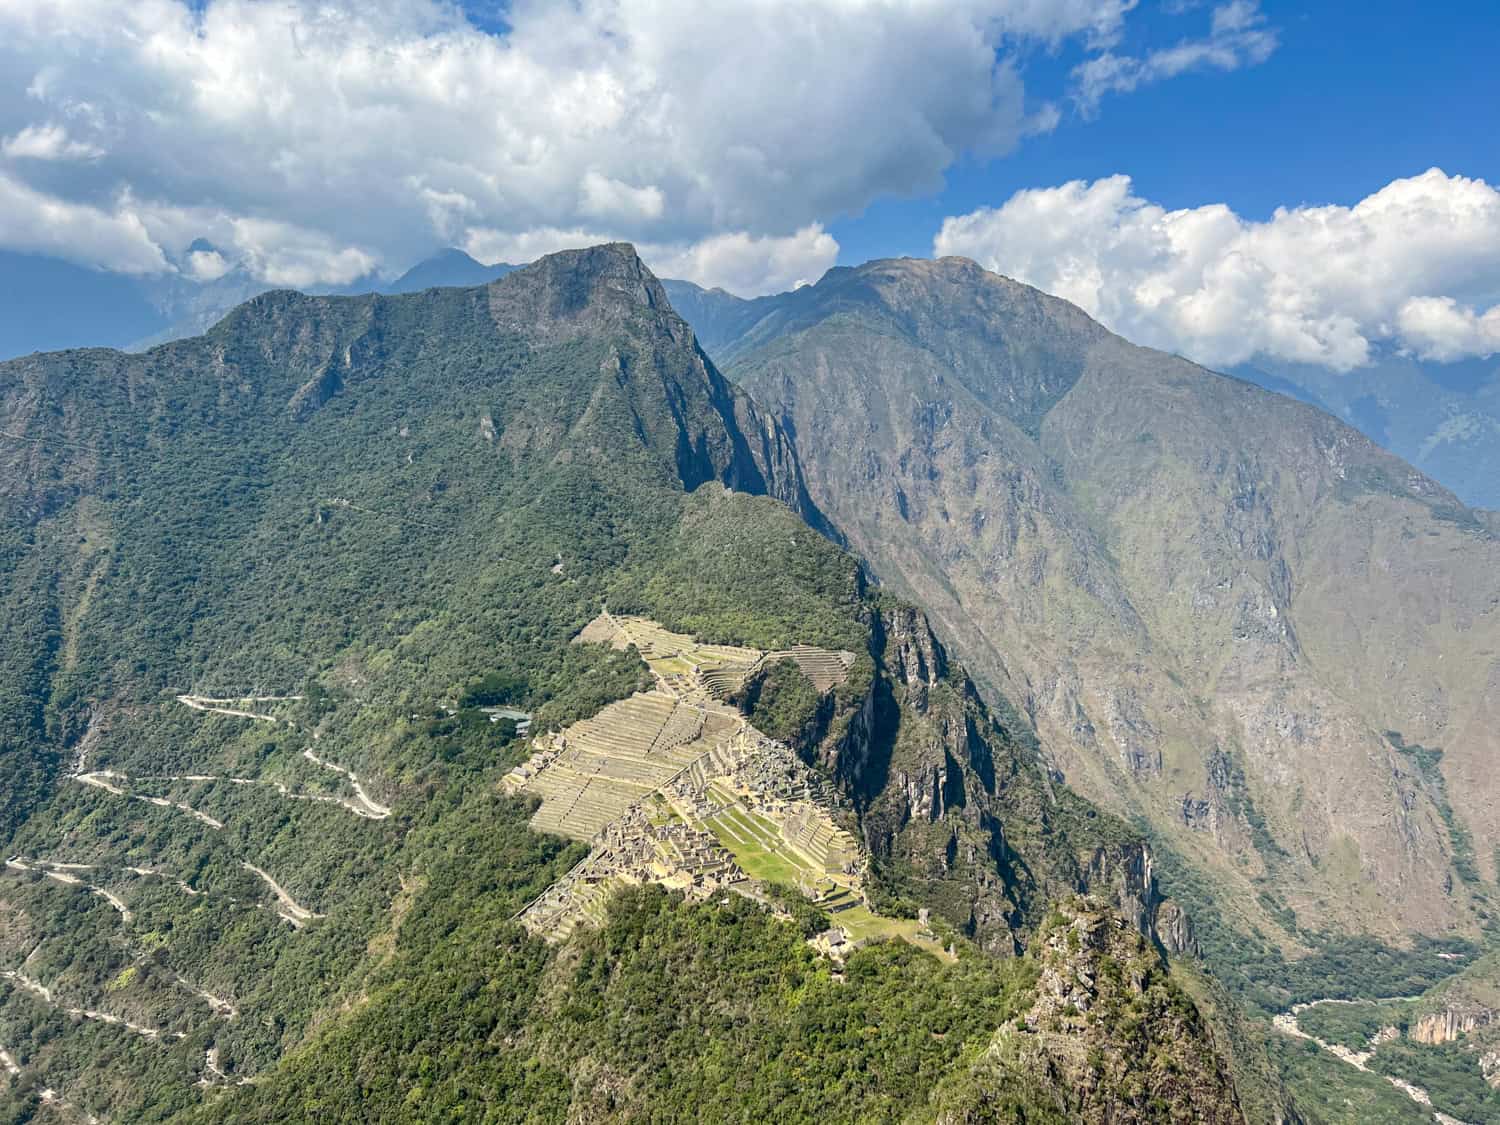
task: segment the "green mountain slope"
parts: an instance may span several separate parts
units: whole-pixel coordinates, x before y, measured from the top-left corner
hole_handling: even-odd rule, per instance
[[[1093,800],[1150,825],[1201,916],[1292,951],[1320,942],[1319,932],[1474,933],[1491,919],[1499,829],[1490,771],[1500,690],[1500,549],[1483,520],[1440,487],[1322,412],[1118,339],[1069,305],[958,260],[873,262],[774,300],[742,337],[721,346],[730,371],[797,439],[810,493],[887,586],[921,603],[990,694],[1026,713],[1059,773]]]
[[[629,246],[558,254],[482,288],[351,299],[264,294],[204,335],[133,356],[103,351],[63,352],[0,364],[0,597],[7,623],[0,725],[7,865],[0,882],[0,1046],[17,1069],[4,1108],[13,1117],[405,1120],[460,1115],[500,1120],[698,1119],[755,1120],[777,1104],[792,1114],[900,1121],[1004,1021],[1032,1003],[1033,968],[979,953],[1024,945],[1054,896],[1087,891],[1144,931],[1173,922],[1137,836],[1046,778],[1030,747],[993,721],[962,671],[943,656],[919,612],[871,596],[853,559],[809,527],[828,527],[810,498],[789,435],[716,372]],[[778,680],[743,705],[772,717],[847,796],[883,910],[932,909],[956,945],[952,964],[900,945],[859,950],[838,973],[802,941],[816,911],[777,916],[735,896],[696,905],[652,888],[622,896],[594,927],[553,948],[528,935],[514,916],[583,856],[585,846],[530,831],[528,804],[501,795],[500,779],[532,751],[510,718],[492,722],[477,700],[529,713],[533,732],[560,730],[651,682],[637,652],[572,642],[606,604],[718,642],[780,651],[801,642],[855,654],[847,687],[821,695]],[[1212,1061],[1203,1076],[1226,1108],[1237,1096]]]

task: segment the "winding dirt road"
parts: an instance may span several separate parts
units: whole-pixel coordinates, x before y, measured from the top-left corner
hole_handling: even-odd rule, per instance
[[[117,1026],[155,1042],[185,1039],[184,1033],[163,1032],[159,1029],[148,1027],[99,1010],[64,1006],[55,999],[49,988],[17,971],[0,971],[0,978],[10,980],[22,989],[71,1016]]]
[[[275,879],[262,869],[247,862],[243,862],[242,867],[258,876],[276,895],[281,907],[278,914],[299,930],[310,920],[324,918],[323,914],[316,913],[299,905]]]
[[[357,815],[372,820],[385,820],[391,815],[391,809],[371,798],[354,772],[315,754],[311,748],[303,750],[303,757],[319,767],[334,772],[348,780],[355,794],[352,800],[291,792],[278,782],[258,782],[254,779],[218,778],[203,776],[189,776],[171,780],[192,780],[201,781],[226,780],[239,784],[259,783],[273,785],[286,798],[338,803]],[[293,726],[292,722],[267,713],[249,710],[245,705],[264,703],[301,701],[302,696],[250,696],[234,698],[218,698],[184,694],[176,697],[179,702],[195,710]]]
[[[92,870],[91,865],[73,864],[53,864],[34,860],[27,862],[18,857],[11,857],[4,862],[8,869],[24,872],[37,872],[50,879],[63,884],[82,887],[106,901],[121,914],[124,921],[129,922],[133,919],[132,913],[126,904],[114,894],[104,888],[85,882],[71,872]]]
[[[310,747],[302,751],[305,758],[316,765],[344,776],[350,783],[360,807],[348,806],[357,814],[373,820],[382,820],[391,816],[391,809],[374,801],[363,788],[359,779],[354,772],[317,756]]]
[[[118,786],[115,781],[130,781],[128,776],[115,771],[104,770],[69,775],[72,779],[103,790],[113,795],[147,803],[160,807],[171,808],[184,813],[215,830],[221,830],[225,827],[224,823],[192,807],[163,797],[133,793]]]

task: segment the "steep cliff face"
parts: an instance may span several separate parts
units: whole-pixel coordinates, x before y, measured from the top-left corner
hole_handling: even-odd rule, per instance
[[[1494,1023],[1500,1014],[1489,1008],[1476,1008],[1458,1009],[1449,1007],[1417,1017],[1408,1030],[1408,1037],[1416,1042],[1432,1045],[1437,1045],[1456,1041],[1462,1036]]]
[[[785,432],[715,370],[630,246],[618,244],[554,255],[483,288],[430,290],[410,296],[334,298],[271,291],[244,304],[207,334],[134,355],[98,349],[30,356],[0,366],[0,617],[15,609],[11,636],[37,630],[37,643],[6,647],[4,679],[29,691],[28,700],[0,707],[0,759],[12,761],[13,808],[21,812],[58,761],[53,736],[69,737],[69,716],[43,717],[39,682],[67,671],[59,657],[90,655],[89,633],[63,648],[45,638],[105,611],[143,622],[130,608],[160,598],[201,637],[226,618],[212,595],[238,576],[210,571],[201,560],[262,517],[295,561],[309,511],[319,523],[339,504],[377,521],[434,530],[463,505],[488,506],[529,473],[544,479],[535,491],[574,509],[604,506],[606,495],[660,485],[689,491],[713,480],[744,493],[775,495],[816,527],[827,527],[808,497]],[[142,665],[171,668],[173,637],[141,626],[150,635],[117,637],[116,654],[136,647],[161,657]],[[128,566],[165,553],[160,523],[176,525],[165,539],[194,563]],[[210,663],[230,662],[246,647],[242,638],[207,648]],[[124,694],[152,692],[124,667],[111,682]],[[646,520],[619,527],[613,552],[647,531]],[[164,589],[178,571],[200,579],[192,593]],[[248,675],[288,681],[306,671],[288,665]],[[281,627],[268,612],[250,628],[270,633]],[[566,556],[578,541],[560,533],[553,552]],[[125,591],[132,580],[155,588]]]
[[[968,1075],[938,1095],[937,1125],[976,1125],[1014,1121],[1124,1124],[1173,1121],[1226,1125],[1242,1125],[1246,1120],[1226,1061],[1193,1003],[1172,979],[1163,960],[1130,925],[1097,902],[1076,898],[1049,914],[1028,955],[1039,968],[1035,1002],[1019,1021],[1002,1028]]]
[[[1322,412],[1111,336],[1073,307],[959,260],[874,262],[756,307],[753,325],[720,347],[728,370],[798,440],[810,494],[887,587],[922,604],[993,703],[1006,698],[1035,726],[1050,766],[1093,801],[1149,824],[1179,858],[1208,870],[1215,915],[1293,946],[1289,907],[1303,929],[1370,929],[1384,936],[1476,926],[1500,830],[1490,762],[1500,745],[1500,548],[1488,516],[1470,512],[1439,486]]]
[[[1084,891],[1109,900],[1133,928],[1176,952],[1194,949],[1191,925],[1179,905],[1165,902],[1158,891],[1150,849],[1135,833],[1049,778],[1031,743],[1020,741],[991,714],[961,667],[952,662],[923,614],[912,607],[885,598],[872,625],[874,672],[865,691],[811,750],[853,795],[864,840],[876,860],[879,884],[895,899],[932,907],[992,950],[1013,950],[1022,946],[1050,900]]]
[[[1473,961],[1459,973],[1433,988],[1417,1002],[1407,1026],[1407,1038],[1417,1042],[1436,1045],[1458,1041],[1467,1037],[1485,1050],[1500,1042],[1500,954],[1492,952]]]

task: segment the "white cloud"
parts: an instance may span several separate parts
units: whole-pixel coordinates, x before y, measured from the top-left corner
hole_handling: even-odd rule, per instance
[[[305,277],[332,283],[368,261],[393,271],[440,242],[513,248],[544,242],[558,232],[594,231],[655,246],[704,248],[697,260],[709,276],[740,238],[764,247],[887,195],[931,191],[961,155],[1005,153],[1025,134],[1053,127],[1055,109],[1029,106],[1013,59],[1031,43],[1046,47],[1074,37],[1094,51],[1115,43],[1134,0],[768,0],[730,7],[693,0],[514,0],[503,36],[477,30],[450,0],[0,0],[0,135],[36,150],[91,152],[66,181],[15,162],[10,174],[70,205],[113,211],[124,196],[170,260],[200,235],[229,250],[236,227],[268,223],[300,247],[287,258],[262,248],[248,259],[269,281]],[[61,123],[55,142],[23,138],[39,119]]]
[[[935,253],[968,255],[990,268],[1074,301],[1113,329],[1140,343],[1177,351],[1209,365],[1230,366],[1260,355],[1348,370],[1367,362],[1374,343],[1392,343],[1428,358],[1448,360],[1500,351],[1500,191],[1485,182],[1434,170],[1392,183],[1352,206],[1306,206],[1278,209],[1267,222],[1246,221],[1222,203],[1171,212],[1134,194],[1125,175],[1015,193],[1004,205],[946,219],[935,241]]]
[[[1205,70],[1231,71],[1266,61],[1279,43],[1275,31],[1266,26],[1257,0],[1232,0],[1212,10],[1208,36],[1198,39],[1186,39],[1172,46],[1152,50],[1141,56],[1117,55],[1108,50],[1079,64],[1072,73],[1077,85],[1076,99],[1084,116],[1093,116],[1106,93],[1124,93],[1192,71]]]
[[[143,222],[128,208],[128,200],[112,209],[63,201],[41,193],[0,171],[0,246],[24,252],[46,255],[129,274],[156,274],[171,268],[158,246],[150,237]]]
[[[1472,308],[1461,306],[1451,297],[1417,297],[1404,303],[1396,315],[1401,337],[1422,358],[1441,362],[1500,352],[1500,303],[1481,315]]]
[[[65,127],[54,123],[43,125],[30,125],[0,142],[0,155],[13,159],[30,159],[52,161],[93,159],[103,155],[103,149],[93,144],[72,139]]]
[[[689,280],[708,288],[718,287],[748,296],[785,291],[814,281],[836,263],[839,247],[835,239],[814,223],[787,237],[753,237],[743,233],[718,235],[681,249],[644,247],[640,253],[657,275]]]
[[[721,287],[746,297],[784,291],[821,275],[836,262],[839,247],[835,239],[818,224],[810,224],[788,236],[755,236],[742,232],[715,235],[692,243],[637,243],[639,256],[659,276],[688,280],[709,288]],[[522,263],[559,250],[587,247],[611,240],[611,236],[598,230],[542,228],[515,235],[493,230],[474,230],[463,249],[483,263]]]
[[[231,263],[217,250],[192,250],[185,255],[183,261],[185,272],[192,279],[203,282],[211,282],[219,279],[232,270]]]
[[[618,220],[629,223],[661,218],[664,208],[664,194],[655,186],[634,187],[590,170],[584,174],[581,190],[579,208],[582,214],[598,218]]]
[[[515,265],[530,262],[541,256],[568,249],[578,249],[613,241],[612,236],[602,231],[577,228],[566,230],[550,227],[538,228],[517,232],[475,227],[467,232],[462,248],[481,263],[491,264],[503,262]]]
[[[304,288],[320,283],[344,285],[370,274],[378,263],[372,255],[358,248],[338,246],[320,233],[273,220],[246,218],[233,220],[232,226],[232,244],[239,250],[253,275],[273,285],[294,288]]]

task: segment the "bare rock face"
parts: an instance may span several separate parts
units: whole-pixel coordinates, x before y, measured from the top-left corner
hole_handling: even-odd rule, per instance
[[[627,323],[642,311],[665,311],[677,342],[684,342],[691,334],[685,323],[670,312],[670,304],[659,281],[649,272],[629,243],[615,243],[551,255],[516,273],[526,275],[517,283],[511,274],[488,285],[489,310],[498,327],[554,343],[599,334]]]
[[[1439,1045],[1455,1041],[1462,1036],[1494,1023],[1500,1014],[1491,1009],[1467,1006],[1460,1009],[1451,1007],[1419,1017],[1408,1031],[1408,1037],[1417,1042],[1432,1045]]]
[[[909,606],[887,600],[874,624],[875,672],[864,695],[812,751],[842,781],[856,802],[862,835],[881,872],[898,868],[908,874],[891,883],[891,893],[935,909],[992,951],[1007,952],[1021,948],[1050,900],[1086,892],[1111,903],[1130,927],[1174,953],[1196,949],[1190,923],[1181,907],[1163,901],[1157,886],[1150,849],[1138,836],[1064,787],[1052,783],[1034,747],[1018,742],[990,713],[961,667],[953,663],[922,612]]]
[[[1018,1021],[1001,1029],[968,1077],[939,1094],[936,1120],[941,1125],[972,1125],[1023,1120],[1122,1124],[1171,1121],[1240,1125],[1245,1121],[1227,1064],[1193,1002],[1176,985],[1159,955],[1128,923],[1097,901],[1072,899],[1050,913],[1028,955],[1038,966],[1036,1000]]]
[[[1500,1089],[1500,1050],[1492,1050],[1483,1054],[1480,1059],[1481,1071],[1487,1083],[1493,1088]]]

